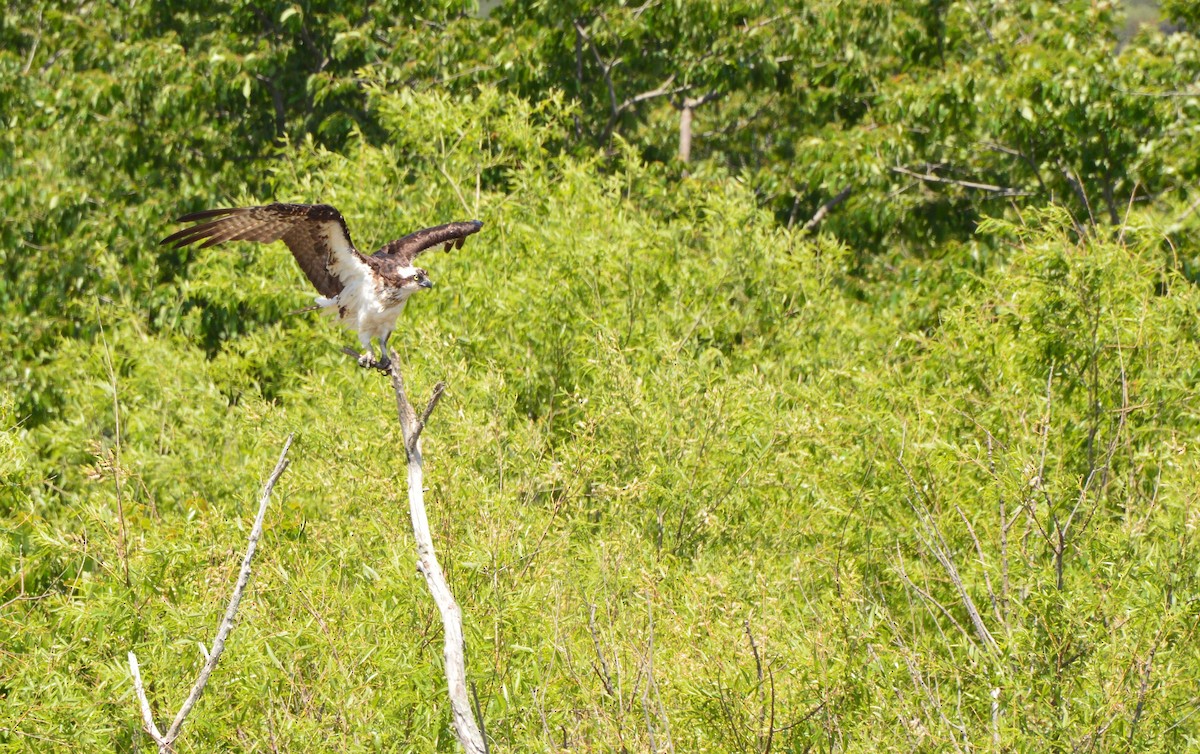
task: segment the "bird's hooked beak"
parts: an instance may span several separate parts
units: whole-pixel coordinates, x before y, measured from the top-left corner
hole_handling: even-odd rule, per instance
[[[419,282],[419,287],[426,288],[433,288],[433,282],[427,278]]]

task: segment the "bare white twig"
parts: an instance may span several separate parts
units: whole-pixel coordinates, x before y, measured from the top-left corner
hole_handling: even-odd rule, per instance
[[[145,693],[137,659],[134,652],[130,651],[127,655],[136,694],[138,698],[145,728],[161,749],[164,745],[162,735],[156,724],[147,698]]]
[[[250,576],[253,557],[261,535],[266,511],[273,487],[288,465],[287,456],[293,437],[289,435],[280,454],[279,460],[264,486],[260,497],[259,506],[237,582],[206,661],[197,680],[166,733],[162,735],[154,722],[151,709],[145,694],[135,654],[131,651],[128,656],[131,673],[147,731],[155,741],[161,754],[169,754],[183,724],[202,694],[210,676],[217,664],[223,651],[226,640],[233,627],[242,596]]]
[[[397,354],[392,351],[390,372],[407,459],[409,508],[417,548],[418,568],[424,577],[441,615],[444,628],[444,658],[454,729],[461,746],[469,754],[486,754],[487,746],[473,710],[466,680],[464,646],[461,611],[448,585],[435,553],[423,496],[423,464],[420,441],[420,435],[445,388],[444,383],[438,383],[429,402],[419,418],[407,396]]]
[[[810,232],[816,228],[823,220],[830,211],[848,198],[852,192],[852,185],[847,185],[832,198],[824,203],[803,227],[804,232]]]

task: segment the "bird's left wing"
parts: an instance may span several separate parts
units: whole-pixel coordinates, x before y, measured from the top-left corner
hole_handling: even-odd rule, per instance
[[[399,266],[408,266],[415,258],[426,250],[442,244],[447,252],[452,248],[461,248],[467,236],[477,233],[484,224],[478,220],[455,222],[420,230],[386,244],[374,253],[373,257],[387,260]]]
[[[288,246],[301,269],[320,294],[327,297],[337,296],[345,285],[338,273],[347,274],[362,258],[353,245],[343,217],[334,207],[322,204],[311,205],[274,203],[270,205],[241,208],[227,208],[202,211],[180,217],[178,221],[199,223],[174,233],[161,241],[162,245],[172,244],[176,249],[203,240],[200,249],[229,241],[243,240],[267,243],[282,240]]]

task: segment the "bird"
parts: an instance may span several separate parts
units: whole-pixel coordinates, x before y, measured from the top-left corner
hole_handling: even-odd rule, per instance
[[[342,214],[331,205],[274,203],[260,206],[210,209],[183,215],[176,222],[195,223],[166,237],[159,243],[178,249],[202,240],[199,249],[238,240],[268,243],[282,240],[318,294],[315,307],[333,316],[339,323],[356,332],[364,350],[357,359],[360,366],[387,370],[390,366],[387,344],[409,296],[434,286],[426,270],[412,265],[418,255],[441,244],[446,252],[463,246],[466,238],[483,228],[479,220],[453,222],[420,230],[385,244],[368,257],[357,251]],[[379,339],[380,359],[374,359],[371,340]]]

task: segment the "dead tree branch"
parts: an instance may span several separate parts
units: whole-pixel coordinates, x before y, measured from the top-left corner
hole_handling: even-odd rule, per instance
[[[486,754],[487,746],[473,710],[466,680],[464,644],[461,611],[447,583],[435,552],[423,496],[423,461],[421,452],[420,435],[444,391],[444,383],[437,384],[429,401],[419,417],[407,396],[397,353],[390,353],[391,363],[390,372],[407,459],[408,494],[411,520],[417,547],[418,569],[424,577],[441,615],[444,628],[444,648],[445,668],[452,711],[453,725],[459,743],[468,754]]]
[[[803,227],[804,232],[811,232],[819,225],[832,209],[836,207],[850,196],[852,192],[852,186],[847,185],[837,194],[822,205],[812,217]]]
[[[892,172],[913,177],[926,182],[940,183],[989,192],[1001,197],[1028,196],[1029,192],[1001,186],[976,182],[946,178],[929,173],[920,173],[896,166],[891,168]]]
[[[894,459],[909,483],[911,495],[906,498],[920,525],[920,529],[914,530],[918,538],[935,557],[944,570],[957,591],[961,601],[983,646],[995,654],[1000,654],[999,646],[986,626],[965,585],[954,563],[951,552],[931,511],[925,503],[922,489],[908,468],[898,456]]]
[[[128,660],[146,731],[155,742],[161,754],[169,754],[181,730],[183,724],[202,694],[210,676],[219,661],[227,638],[233,627],[242,596],[250,576],[252,562],[262,531],[266,510],[275,484],[288,465],[287,456],[293,436],[289,435],[280,454],[279,460],[264,486],[260,496],[259,506],[234,590],[204,665],[191,691],[165,734],[161,733],[154,721],[152,711],[144,690],[138,662],[134,652],[128,652]]]

